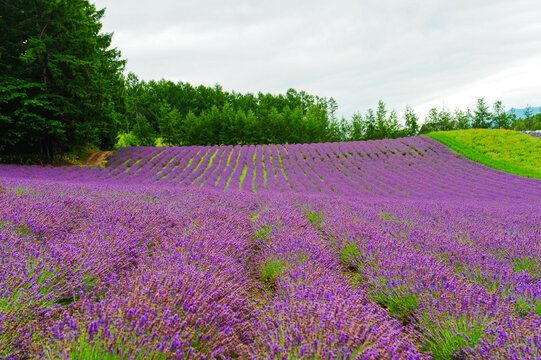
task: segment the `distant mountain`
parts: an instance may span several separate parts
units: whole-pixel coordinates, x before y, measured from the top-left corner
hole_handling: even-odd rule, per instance
[[[524,113],[526,110],[526,108],[518,109],[516,109],[512,108],[512,109],[507,111],[508,114],[510,114],[514,112],[517,118],[524,118]],[[541,113],[541,106],[537,107],[531,107],[532,115],[537,115],[535,114]]]

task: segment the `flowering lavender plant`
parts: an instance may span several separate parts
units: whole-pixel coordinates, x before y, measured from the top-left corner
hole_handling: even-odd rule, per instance
[[[0,164],[0,358],[134,359],[535,359],[541,352],[541,181],[501,172],[470,161],[428,137],[326,144],[147,148],[120,148],[105,168],[16,166]]]

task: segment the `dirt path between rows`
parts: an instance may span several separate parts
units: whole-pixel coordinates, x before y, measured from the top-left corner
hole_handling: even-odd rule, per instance
[[[108,157],[112,155],[114,151],[101,151],[99,152],[94,152],[89,155],[85,160],[84,163],[85,166],[104,165],[107,163]]]

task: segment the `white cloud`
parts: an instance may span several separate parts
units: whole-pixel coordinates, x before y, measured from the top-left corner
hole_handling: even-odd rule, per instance
[[[431,107],[440,108],[444,106],[449,109],[460,108],[464,109],[468,106],[473,109],[477,98],[484,97],[487,102],[490,103],[500,100],[507,105],[507,110],[512,107],[525,108],[528,104],[538,106],[541,102],[541,54],[521,60],[518,60],[502,70],[484,78],[478,80],[474,80],[466,85],[456,88],[443,91],[430,100],[415,107],[415,110],[420,114],[426,114]]]
[[[227,90],[282,93],[290,87],[323,96],[333,96],[340,104],[340,112],[347,116],[357,110],[364,112],[381,98],[392,108],[403,109],[408,103],[421,113],[432,106],[463,107],[474,104],[476,98],[500,99],[509,107],[521,107],[526,104],[541,105],[541,87],[538,66],[541,53],[541,29],[538,18],[541,11],[541,2],[534,0],[499,1],[479,0],[434,1],[348,0],[325,1],[317,0],[257,2],[245,0],[214,1],[210,0],[155,0],[151,2],[130,0],[96,0],[97,8],[107,7],[103,30],[116,33],[112,41],[128,60],[127,70],[134,72],[144,79],[167,79],[207,85],[220,84]]]

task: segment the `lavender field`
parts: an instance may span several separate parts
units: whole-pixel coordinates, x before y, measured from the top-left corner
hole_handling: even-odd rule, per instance
[[[105,167],[49,167],[0,165],[0,359],[479,359],[538,359],[541,355],[541,181],[509,174],[472,162],[428,137],[405,139],[302,145],[226,146],[220,147],[120,148]]]

